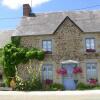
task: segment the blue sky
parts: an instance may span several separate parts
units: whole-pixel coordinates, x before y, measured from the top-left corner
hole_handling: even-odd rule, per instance
[[[95,10],[97,9],[100,10],[100,0],[36,0],[38,1],[34,0],[33,1],[32,6],[33,6],[32,8],[33,12],[48,12],[61,11],[65,11],[79,9],[88,7],[92,7],[84,10]],[[22,4],[27,2],[26,1],[26,0],[0,0],[0,30],[9,29],[11,29],[16,28],[16,27],[20,21],[20,18],[18,17],[22,17]],[[27,0],[30,3],[31,0]],[[95,6],[96,5],[98,6]]]

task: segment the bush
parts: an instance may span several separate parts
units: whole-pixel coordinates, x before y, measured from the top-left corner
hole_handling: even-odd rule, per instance
[[[92,89],[95,90],[100,90],[100,86],[96,86]]]
[[[45,56],[45,55],[44,51],[40,50],[38,50],[37,53],[37,59],[39,60],[43,60]]]
[[[79,83],[77,86],[77,89],[80,90],[86,90],[89,89],[87,90],[95,88],[96,86],[91,85],[87,85],[83,83]]]
[[[54,91],[60,90],[64,90],[64,86],[62,84],[54,83],[55,84],[51,84],[49,88],[49,90]]]
[[[17,77],[16,82],[16,90],[21,91],[33,91],[42,90],[42,83],[40,79],[40,78],[29,79],[27,80],[22,80],[22,79]]]

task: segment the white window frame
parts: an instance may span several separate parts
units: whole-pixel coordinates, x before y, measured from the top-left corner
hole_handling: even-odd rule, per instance
[[[85,45],[86,49],[90,49],[95,50],[95,38],[85,38]]]
[[[42,67],[42,80],[44,80],[48,79],[53,80],[53,64],[44,64]]]
[[[45,52],[50,52],[51,54],[52,50],[52,40],[42,40],[42,47]]]
[[[87,80],[93,78],[97,79],[98,78],[97,73],[97,63],[87,63],[86,66],[86,70]],[[95,70],[94,68],[95,66]],[[93,74],[94,74],[94,75],[93,76]]]

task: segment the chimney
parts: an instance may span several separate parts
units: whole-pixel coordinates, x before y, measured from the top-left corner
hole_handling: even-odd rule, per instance
[[[23,16],[28,16],[26,17],[30,16],[31,12],[31,8],[29,4],[23,4]]]

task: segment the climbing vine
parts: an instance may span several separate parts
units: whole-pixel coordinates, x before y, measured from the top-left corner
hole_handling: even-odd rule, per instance
[[[11,37],[12,43],[18,47],[20,44],[20,37],[18,36],[14,37]]]
[[[44,51],[43,51],[39,49],[34,48],[30,49],[27,48],[17,47],[17,45],[13,43],[12,43],[5,45],[4,50],[4,69],[3,67],[5,76],[6,77],[8,81],[8,86],[10,81],[11,81],[12,77],[15,77],[17,66],[17,65],[21,63],[25,63],[29,61],[31,59],[43,60],[45,56],[45,55]]]

